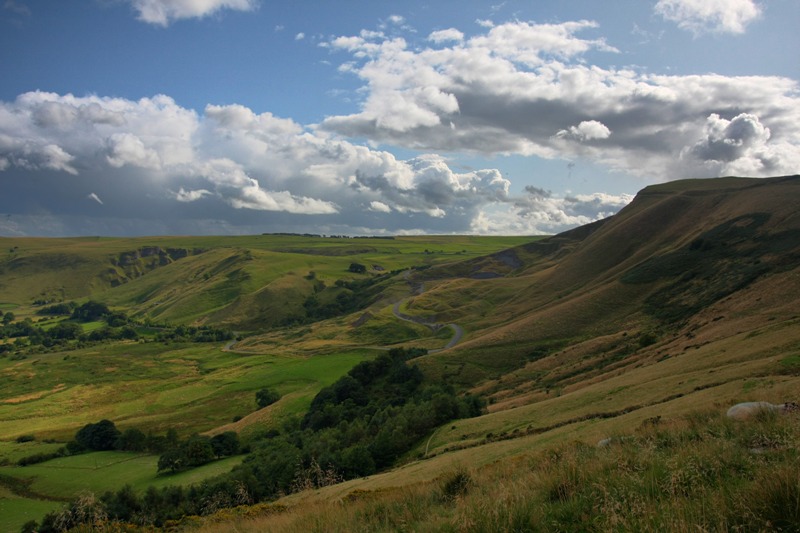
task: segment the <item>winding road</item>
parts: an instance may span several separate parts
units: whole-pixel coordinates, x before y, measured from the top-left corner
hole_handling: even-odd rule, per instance
[[[406,300],[402,300],[395,303],[393,307],[393,313],[398,319],[426,326],[435,332],[444,327],[450,327],[453,331],[453,336],[447,344],[442,348],[429,350],[429,353],[439,352],[453,347],[460,341],[464,334],[463,328],[455,323],[443,324],[434,322],[428,319],[420,317],[416,317],[402,313],[399,306]]]

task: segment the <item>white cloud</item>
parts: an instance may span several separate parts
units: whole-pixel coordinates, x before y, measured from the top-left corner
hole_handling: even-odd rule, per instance
[[[706,118],[714,114],[729,120],[743,113],[754,117],[771,133],[759,149],[761,165],[738,165],[757,176],[795,173],[800,152],[800,92],[796,80],[766,76],[732,77],[712,74],[681,76],[654,75],[628,68],[602,68],[585,62],[587,52],[617,53],[601,38],[581,38],[581,34],[598,28],[592,20],[557,24],[509,23],[497,25],[460,43],[441,42],[434,50],[391,37],[340,37],[330,41],[331,48],[346,51],[351,57],[343,71],[357,75],[363,81],[361,109],[354,114],[327,117],[320,126],[327,131],[418,150],[535,156],[546,158],[584,159],[642,178],[664,180],[690,176],[713,177],[720,166],[702,159],[703,151],[691,148],[706,135]]]
[[[119,168],[127,164],[143,168],[159,168],[161,164],[158,154],[154,149],[145,147],[144,143],[136,136],[130,133],[114,133],[107,139],[108,153],[106,159],[111,166]]]
[[[611,135],[611,131],[602,123],[594,120],[589,121],[583,121],[576,126],[571,126],[569,129],[561,130],[556,134],[557,138],[570,139],[582,141],[601,139],[606,139]]]
[[[692,145],[685,148],[680,156],[684,161],[700,163],[716,175],[760,175],[780,173],[785,165],[791,165],[795,168],[800,168],[800,155],[795,146],[785,142],[771,142],[771,130],[762,124],[758,116],[746,113],[739,114],[728,121],[717,114],[713,113],[707,118],[702,138]]]
[[[471,231],[482,234],[495,234],[499,235],[522,234],[533,235],[538,234],[557,233],[576,226],[590,223],[613,215],[633,199],[633,195],[611,195],[603,193],[560,197],[554,196],[546,191],[531,186],[527,196],[517,198],[512,205],[490,204],[482,207],[472,221]]]
[[[305,33],[301,32],[300,32],[295,35],[295,40],[297,40],[297,41],[305,39]]]
[[[388,205],[382,202],[375,200],[377,201],[371,201],[369,205],[369,209],[370,211],[386,213],[390,213],[392,210]]]
[[[98,195],[94,193],[89,193],[91,194],[87,195],[87,199],[89,199],[98,203],[98,204],[103,205],[103,201],[100,199]]]
[[[211,15],[221,10],[226,9],[248,11],[255,9],[258,4],[256,0],[128,0],[138,13],[138,17],[141,21],[166,27],[175,20],[191,18],[200,18]]]
[[[460,31],[454,28],[450,28],[448,29],[440,30],[432,32],[428,37],[428,40],[435,43],[448,42],[453,42],[451,41],[460,42],[464,40],[464,34]]]
[[[175,199],[180,202],[193,202],[201,199],[208,196],[212,195],[212,193],[205,189],[189,190],[185,190],[182,186],[177,193],[173,193]]]
[[[667,20],[674,22],[681,28],[693,32],[695,36],[707,33],[744,33],[747,25],[760,17],[762,7],[753,0],[659,0],[655,6],[655,12]]]

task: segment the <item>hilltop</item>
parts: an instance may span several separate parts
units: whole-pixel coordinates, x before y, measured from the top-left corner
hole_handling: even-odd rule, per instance
[[[558,453],[589,470],[611,468],[593,448],[602,439],[628,443],[691,442],[693,433],[705,444],[691,452],[708,459],[701,487],[711,486],[735,462],[754,479],[763,480],[744,445],[725,464],[708,462],[729,443],[755,440],[749,429],[723,421],[726,408],[742,400],[797,401],[800,373],[800,175],[767,179],[731,178],[680,181],[648,187],[615,216],[548,238],[407,237],[392,239],[348,239],[282,235],[227,238],[0,240],[9,255],[0,265],[3,300],[21,316],[30,316],[44,302],[97,299],[141,322],[234,328],[243,338],[232,344],[200,348],[178,343],[162,348],[148,341],[79,350],[68,357],[57,351],[15,361],[0,360],[0,371],[15,384],[2,401],[36,419],[36,434],[61,438],[99,416],[160,431],[170,427],[215,434],[232,429],[255,440],[266,428],[292,435],[283,423],[311,408],[330,414],[315,396],[360,362],[377,361],[389,347],[430,350],[406,363],[417,367],[426,387],[452,386],[461,398],[481,398],[488,404],[482,416],[451,420],[428,432],[387,471],[287,496],[277,507],[251,508],[238,528],[259,514],[284,516],[284,505],[294,509],[292,516],[324,512],[327,502],[344,501],[366,510],[374,500],[397,506],[404,496],[394,486],[441,497],[439,481],[461,476],[465,483],[503,483],[503,477],[518,480],[503,467]],[[796,415],[759,429],[772,440],[766,447],[780,477],[798,465],[790,451],[800,432]],[[655,453],[635,459],[636,448],[625,444],[612,461],[650,461],[656,481],[691,456]],[[563,482],[566,471],[547,472],[554,477],[529,502],[550,489],[550,502],[580,507],[577,482]],[[252,394],[265,383],[278,388],[284,397],[272,406],[251,412]],[[0,426],[10,439],[26,430],[0,405]],[[721,517],[714,523],[692,508],[685,523],[734,526],[739,518]],[[92,420],[69,407],[52,414],[59,400],[62,406],[92,401]],[[650,510],[660,504],[651,494],[668,481],[658,481],[645,500]],[[625,515],[630,528],[664,526],[665,522],[640,523]],[[110,390],[123,382],[137,392],[122,396]],[[84,386],[81,376],[88,371],[103,387]],[[435,503],[433,512],[450,516],[450,506]],[[273,526],[269,519],[257,519],[252,530]],[[789,501],[800,488],[787,480]],[[736,475],[716,484],[737,484]],[[704,498],[724,498],[718,493],[704,492]],[[523,522],[536,514],[528,507]]]

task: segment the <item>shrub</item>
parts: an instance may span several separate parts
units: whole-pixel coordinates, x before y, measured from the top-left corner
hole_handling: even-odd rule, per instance
[[[281,398],[280,394],[273,390],[268,388],[263,388],[256,393],[256,400],[259,408],[263,408],[268,406],[276,402]]]
[[[474,482],[471,474],[465,468],[460,468],[444,476],[440,485],[442,496],[445,501],[453,501],[467,494]]]

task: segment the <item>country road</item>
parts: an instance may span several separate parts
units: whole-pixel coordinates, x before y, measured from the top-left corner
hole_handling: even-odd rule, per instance
[[[453,336],[443,348],[429,350],[429,353],[433,353],[445,350],[453,347],[460,341],[464,334],[464,331],[462,327],[454,323],[446,324],[436,323],[428,319],[420,317],[416,317],[399,312],[402,301],[395,303],[393,307],[393,314],[398,318],[402,320],[415,323],[426,326],[435,331],[437,331],[444,327],[450,327],[453,331]]]

